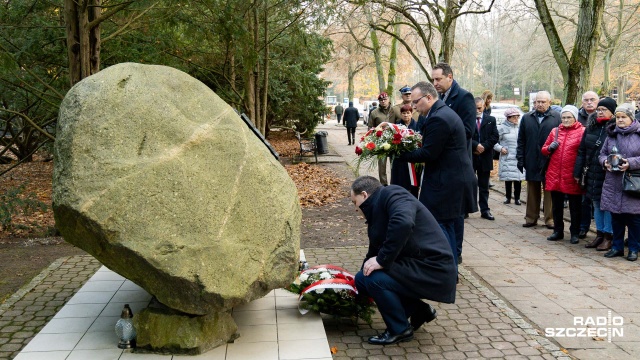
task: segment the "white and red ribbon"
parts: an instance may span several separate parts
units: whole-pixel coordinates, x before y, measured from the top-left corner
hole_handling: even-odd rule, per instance
[[[409,173],[410,178],[410,182],[411,186],[419,186],[417,177],[417,173],[415,168],[415,164],[413,163],[408,163]]]
[[[301,272],[300,275],[305,274],[309,274],[321,272],[328,272],[333,275],[338,274],[344,275],[347,279],[335,278],[315,281],[301,291],[299,298],[299,303],[298,307],[299,311],[302,315],[307,314],[309,310],[301,307],[300,301],[306,293],[313,291],[328,289],[338,289],[351,291],[356,294],[358,293],[355,283],[354,276],[344,269],[340,267],[332,265],[318,265],[320,266],[315,266]]]

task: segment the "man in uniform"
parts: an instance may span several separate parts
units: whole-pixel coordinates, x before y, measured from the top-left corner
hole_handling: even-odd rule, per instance
[[[394,123],[399,123],[402,119],[401,110],[402,106],[407,105],[411,105],[411,88],[406,85],[399,90],[401,94],[402,98],[402,102],[393,106],[391,113],[389,117],[389,122]],[[413,120],[418,121],[419,114],[418,111],[414,110],[412,116]]]
[[[388,94],[385,92],[381,92],[378,97],[379,105],[376,109],[372,111],[370,115],[369,128],[374,128],[380,125],[381,123],[390,121],[389,119],[391,112]],[[379,180],[384,186],[388,186],[387,170],[387,166],[388,158],[378,159],[378,164]]]

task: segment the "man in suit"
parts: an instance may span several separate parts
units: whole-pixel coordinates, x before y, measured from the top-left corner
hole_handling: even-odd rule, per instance
[[[355,131],[357,126],[357,122],[359,118],[359,114],[358,109],[353,106],[353,102],[349,102],[349,106],[344,112],[344,117],[343,121],[347,129],[348,139],[348,145],[352,145],[355,144]]]
[[[560,113],[551,109],[551,95],[545,91],[538,91],[534,105],[535,109],[522,117],[519,128],[517,144],[517,167],[522,173],[526,168],[527,198],[525,221],[522,227],[532,227],[536,225],[540,215],[540,204],[542,196],[543,183],[545,175],[542,171],[545,159],[541,153],[541,149],[551,131],[560,125]],[[551,196],[550,192],[544,190],[544,219],[547,229],[554,229]]]
[[[475,122],[476,116],[475,102],[472,94],[460,87],[453,77],[453,69],[446,63],[438,63],[432,70],[432,77],[434,86],[440,95],[440,99],[456,113],[462,121],[464,126],[467,144],[468,157],[472,160],[472,138],[476,130]],[[477,190],[474,184],[472,197],[464,199],[465,207],[459,219],[456,220],[454,229],[458,251],[458,262],[462,261],[461,253],[464,234],[464,219],[468,214],[478,211],[476,196]]]
[[[376,178],[369,176],[363,176],[356,179],[351,186],[350,197],[357,211],[366,218],[369,246],[362,268],[355,276],[355,282],[359,295],[373,298],[386,325],[386,329],[382,334],[369,338],[368,343],[376,345],[388,345],[413,339],[413,332],[436,318],[436,311],[421,299],[450,303],[455,301],[456,280],[457,274],[453,254],[442,231],[430,211],[404,188],[394,185],[384,187]]]
[[[423,179],[419,199],[431,212],[447,236],[453,253],[458,252],[454,227],[456,222],[466,210],[465,201],[469,199],[474,199],[474,193],[477,185],[470,157],[468,155],[465,128],[459,116],[442,101],[438,99],[438,93],[432,84],[425,82],[420,82],[412,87],[413,106],[425,119],[422,126],[421,133],[423,137],[421,148],[412,152],[400,155],[399,160],[420,163],[424,163]]]
[[[473,159],[473,167],[477,175],[479,194],[479,205],[481,213],[481,217],[488,220],[496,220],[492,214],[488,205],[490,172],[493,170],[493,147],[500,140],[495,118],[485,113],[485,101],[480,97],[475,97],[476,113],[476,123],[477,131],[475,131],[472,139]]]

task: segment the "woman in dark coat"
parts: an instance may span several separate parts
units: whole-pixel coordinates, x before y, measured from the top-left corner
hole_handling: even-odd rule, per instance
[[[612,239],[611,212],[601,210],[601,198],[602,188],[605,177],[605,171],[598,161],[598,157],[603,144],[607,136],[606,125],[615,123],[614,113],[616,105],[616,101],[610,98],[605,98],[599,102],[595,114],[588,117],[586,128],[582,139],[580,145],[574,171],[574,177],[579,180],[586,166],[587,169],[586,178],[586,198],[592,201],[597,233],[595,239],[591,242],[585,245],[586,248],[597,248],[598,251],[605,251],[611,249]]]
[[[416,169],[416,165],[405,161],[402,161],[397,158],[393,160],[391,171],[391,178],[390,182],[391,184],[400,186],[406,189],[417,198],[419,193],[420,175],[419,171]],[[417,122],[412,118],[413,112],[413,108],[408,103],[400,108],[401,116],[401,121],[397,122],[397,124],[403,125],[412,130],[417,131]],[[412,183],[412,177],[414,180]]]
[[[612,219],[613,241],[612,247],[604,256],[608,258],[624,256],[624,241],[625,227],[628,231],[628,243],[629,249],[627,260],[636,262],[640,245],[640,197],[635,197],[622,191],[622,180],[625,170],[640,170],[640,123],[634,119],[634,110],[630,105],[624,104],[615,109],[616,123],[607,127],[608,134],[599,157],[600,162],[607,170],[601,196],[601,209],[611,212]],[[621,156],[619,170],[614,170],[609,162],[608,157],[612,152],[614,145],[617,149],[617,153]]]

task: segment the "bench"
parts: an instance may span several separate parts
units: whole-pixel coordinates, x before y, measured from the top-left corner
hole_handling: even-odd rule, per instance
[[[296,132],[296,137],[299,143],[300,149],[300,160],[302,160],[302,156],[309,153],[313,153],[317,165],[318,161],[318,151],[315,139],[315,137],[303,138],[299,132]]]

